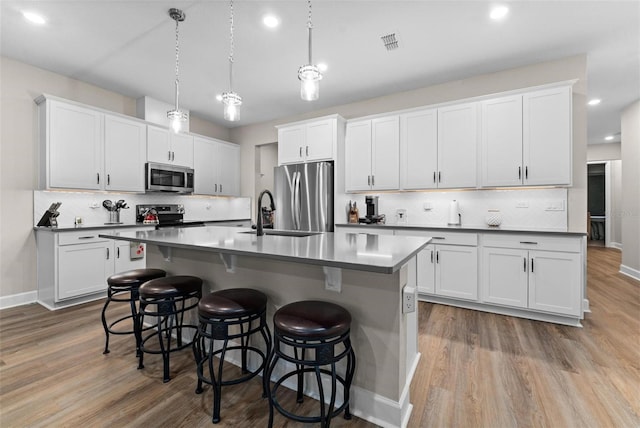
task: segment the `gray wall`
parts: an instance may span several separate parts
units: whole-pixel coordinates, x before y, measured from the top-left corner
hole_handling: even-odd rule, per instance
[[[622,202],[622,243],[623,247],[621,271],[631,274],[640,280],[640,157],[640,100],[631,105],[623,111],[621,122],[622,174],[622,187],[624,191]]]
[[[36,290],[36,252],[33,225],[33,192],[37,184],[37,119],[35,98],[46,93],[123,114],[136,116],[136,103],[134,99],[67,77],[0,56],[0,112],[0,190],[0,297]],[[229,130],[193,116],[190,123],[191,132],[229,141]]]

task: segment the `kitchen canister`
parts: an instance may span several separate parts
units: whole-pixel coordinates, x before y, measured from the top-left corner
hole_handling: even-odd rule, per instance
[[[496,227],[500,225],[502,221],[502,215],[499,209],[489,209],[486,216],[486,222],[488,226]]]

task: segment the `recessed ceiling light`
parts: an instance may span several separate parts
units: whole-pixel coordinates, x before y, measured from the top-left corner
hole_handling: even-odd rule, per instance
[[[605,139],[606,141],[610,141],[614,139],[614,136],[610,135],[608,136],[606,136]]]
[[[494,20],[500,20],[504,18],[505,18],[509,11],[509,8],[505,6],[496,6],[491,10],[490,14],[490,18]]]
[[[279,18],[277,16],[273,15],[265,15],[263,18],[263,23],[266,27],[271,28],[275,28],[279,26],[280,22]]]
[[[29,11],[24,11],[23,14],[24,18],[30,22],[36,24],[42,25],[46,23],[46,19],[41,15],[37,13]]]
[[[588,103],[588,105],[593,106],[597,105],[601,103],[601,99],[591,99]]]
[[[222,96],[221,94],[217,94],[216,96],[216,100],[218,101],[222,101]]]
[[[326,63],[318,63],[317,66],[321,72],[327,72],[325,71],[329,68],[328,67]]]

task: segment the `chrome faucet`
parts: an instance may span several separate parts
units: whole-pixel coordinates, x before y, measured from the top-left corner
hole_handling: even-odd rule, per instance
[[[256,203],[257,207],[257,220],[256,224],[257,236],[264,236],[262,213],[262,201],[264,194],[268,194],[270,201],[270,207],[273,212],[276,209],[273,196],[270,191],[265,189],[260,194]]]

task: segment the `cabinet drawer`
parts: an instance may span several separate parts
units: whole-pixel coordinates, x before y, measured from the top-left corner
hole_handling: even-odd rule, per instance
[[[58,233],[58,245],[62,246],[66,245],[83,244],[110,241],[106,238],[99,237],[99,234],[104,233],[110,233],[113,231],[109,230],[96,229],[94,230],[79,231],[69,232],[64,232]]]
[[[408,236],[431,237],[432,239],[431,243],[435,244],[456,245],[477,246],[478,240],[478,235],[475,233],[442,231],[433,229],[434,230],[396,230],[396,235],[403,236]]]
[[[501,235],[497,234],[484,234],[482,238],[483,247],[510,248],[534,250],[573,252],[577,253],[581,252],[581,238],[577,237],[573,237],[530,235]]]

